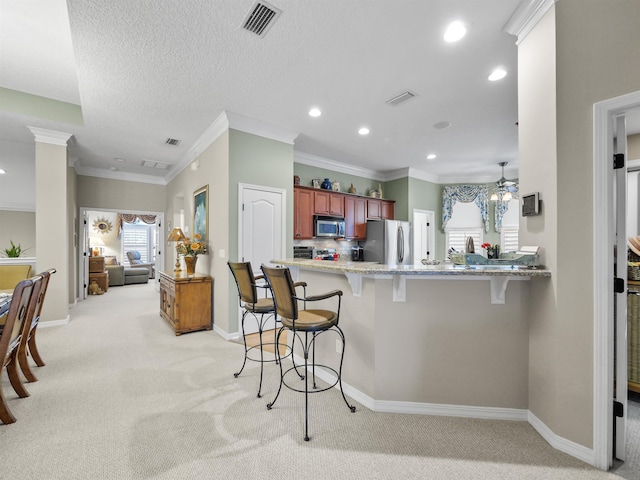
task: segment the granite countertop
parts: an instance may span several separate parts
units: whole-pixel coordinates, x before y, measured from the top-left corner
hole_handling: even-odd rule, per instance
[[[468,266],[443,263],[439,265],[422,265],[390,266],[372,262],[332,261],[301,259],[273,260],[273,263],[291,267],[339,273],[352,273],[366,275],[408,275],[431,276],[496,276],[545,277],[551,276],[551,272],[540,266],[534,268],[518,266]]]

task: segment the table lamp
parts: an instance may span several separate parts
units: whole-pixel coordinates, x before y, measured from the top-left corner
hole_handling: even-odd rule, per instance
[[[169,235],[168,240],[173,242],[177,242],[185,238],[184,234],[180,228],[174,228]],[[174,272],[179,272],[181,271],[178,251],[176,250],[176,262]]]
[[[102,253],[102,249],[105,245],[104,241],[101,239],[97,237],[90,237],[90,248],[91,256],[98,256]]]

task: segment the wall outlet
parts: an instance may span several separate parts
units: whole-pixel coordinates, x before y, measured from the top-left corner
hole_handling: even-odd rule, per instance
[[[224,260],[225,256],[225,252],[226,253],[224,249],[220,249],[219,252],[219,258],[223,258]]]
[[[342,343],[340,339],[336,339],[336,352],[340,354],[341,352],[342,354],[342,347],[343,347]]]

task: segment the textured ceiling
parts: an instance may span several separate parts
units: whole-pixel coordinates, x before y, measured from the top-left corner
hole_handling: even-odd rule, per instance
[[[18,109],[2,111],[0,145],[14,144],[0,162],[33,161],[33,136],[26,125],[71,133],[70,153],[81,173],[162,183],[181,168],[202,135],[223,112],[244,116],[297,134],[293,147],[304,158],[319,158],[384,175],[403,168],[438,182],[497,180],[502,175],[498,163],[507,160],[506,177],[517,176],[517,74],[515,38],[502,31],[520,0],[273,0],[269,2],[283,12],[263,38],[241,29],[241,24],[255,0],[108,0],[0,0],[0,86],[81,106],[83,125],[55,121]],[[448,44],[441,40],[445,26],[453,20],[467,24],[468,34],[460,43]],[[394,108],[384,102],[408,89],[418,95]],[[509,74],[502,81],[490,82],[486,78],[495,66],[503,66]],[[144,160],[169,165],[167,170],[144,167]],[[306,114],[311,106],[322,108],[322,117],[312,118]],[[362,124],[372,131],[366,138],[356,133]],[[436,129],[432,125],[444,121],[452,123],[450,128]],[[178,146],[165,145],[167,137],[181,140]],[[424,160],[431,151],[439,156],[433,161]]]

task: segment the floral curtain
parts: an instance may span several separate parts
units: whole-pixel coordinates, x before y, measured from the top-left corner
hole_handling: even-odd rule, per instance
[[[442,227],[445,231],[446,225],[452,215],[453,208],[456,202],[469,203],[474,202],[480,210],[482,221],[484,225],[485,232],[489,233],[488,206],[488,189],[486,185],[477,185],[466,184],[462,185],[457,185],[445,186],[443,190],[443,210]]]
[[[502,226],[503,218],[508,209],[509,205],[509,201],[503,201],[500,199],[495,202],[496,203],[495,208],[495,219],[494,224],[496,232],[500,233]],[[518,192],[512,193],[512,198],[519,199]]]

